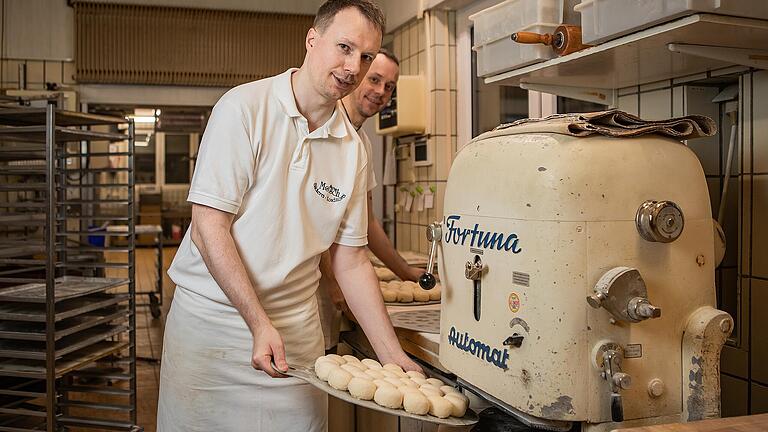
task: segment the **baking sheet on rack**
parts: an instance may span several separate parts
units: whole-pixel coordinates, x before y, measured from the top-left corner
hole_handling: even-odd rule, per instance
[[[96,278],[73,276],[64,276],[55,279],[55,302],[102,291],[128,283],[129,279],[107,278]],[[28,302],[39,303],[45,303],[46,295],[46,283],[29,283],[0,289],[0,301]]]
[[[442,419],[431,415],[418,415],[409,413],[401,409],[392,409],[381,406],[373,401],[368,401],[354,398],[348,392],[335,389],[317,377],[312,368],[296,367],[290,366],[290,370],[284,374],[301,379],[335,397],[344,401],[367,408],[378,411],[397,416],[405,417],[428,422],[454,426],[465,426],[472,425],[478,422],[478,417],[471,409],[467,409],[465,416],[461,418],[451,417]]]
[[[391,321],[394,327],[421,332],[435,334],[440,334],[440,309],[431,309],[425,310],[421,310],[411,310],[394,312],[390,314]]]

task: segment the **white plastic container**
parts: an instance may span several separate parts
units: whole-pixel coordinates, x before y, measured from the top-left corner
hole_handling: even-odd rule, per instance
[[[575,11],[581,13],[582,35],[582,41],[586,44],[596,44],[684,16],[696,13],[708,13],[762,19],[768,19],[768,0],[582,0],[582,2],[574,7]]]
[[[477,75],[483,77],[493,75],[522,66],[554,58],[555,55],[551,48],[543,45],[521,45],[511,40],[511,34],[521,30],[542,33],[552,33],[562,20],[562,0],[508,0],[469,16],[474,25],[474,43],[473,50],[477,52]]]

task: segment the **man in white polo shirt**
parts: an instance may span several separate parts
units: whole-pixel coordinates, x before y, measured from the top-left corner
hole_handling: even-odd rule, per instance
[[[407,370],[421,369],[402,352],[379,294],[378,282],[364,248],[367,242],[367,153],[338,100],[353,90],[379,50],[385,20],[379,8],[366,0],[328,0],[320,8],[305,41],[307,53],[302,67],[268,79],[241,85],[227,92],[216,104],[203,137],[188,200],[193,203],[192,222],[168,273],[177,285],[164,336],[158,415],[158,431],[325,431],[327,395],[294,378],[271,379],[282,376],[270,366],[273,360],[279,370],[286,370],[289,363],[308,367],[324,351],[315,295],[318,281],[320,254],[329,248],[333,270],[346,298],[382,363],[397,363]]]
[[[396,86],[399,75],[399,61],[393,53],[382,48],[377,55],[359,86],[342,100],[344,111],[362,139],[368,155],[368,248],[390,269],[401,279],[415,281],[424,273],[423,269],[411,266],[396,251],[373,212],[371,190],[377,185],[372,160],[372,146],[369,138],[361,127],[366,120],[381,111],[390,101]],[[326,349],[330,349],[338,343],[341,311],[348,312],[345,299],[335,279],[328,254],[323,254],[320,266],[322,273],[318,295],[321,311],[321,319],[325,336]]]

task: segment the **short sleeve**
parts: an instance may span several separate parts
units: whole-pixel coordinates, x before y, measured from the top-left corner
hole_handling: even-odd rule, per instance
[[[372,145],[369,138],[366,133],[361,129],[359,134],[364,145],[367,156],[367,191],[373,190],[377,185],[373,161]]]
[[[220,100],[215,106],[210,117],[201,142],[188,198],[189,202],[203,205],[234,214],[238,212],[244,195],[254,182],[257,149],[258,143],[254,143],[249,134],[243,110],[225,100]]]
[[[364,246],[368,244],[367,234],[368,228],[367,191],[364,183],[369,172],[367,164],[357,173],[356,185],[339,228],[336,238],[334,242],[341,245],[356,247]]]

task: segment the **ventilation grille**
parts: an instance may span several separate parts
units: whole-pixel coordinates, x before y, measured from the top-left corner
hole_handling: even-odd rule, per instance
[[[205,86],[232,86],[278,74],[290,67],[300,67],[304,57],[304,39],[313,19],[311,15],[302,15],[148,6],[75,2],[76,30],[76,78],[79,83],[145,84]]]
[[[529,287],[530,281],[530,274],[514,271],[513,272],[513,283],[519,285],[527,287]]]

